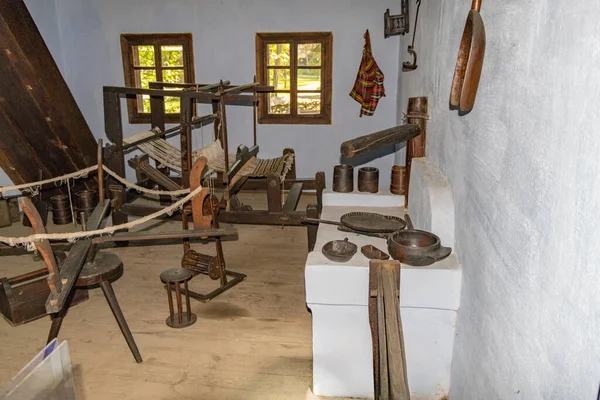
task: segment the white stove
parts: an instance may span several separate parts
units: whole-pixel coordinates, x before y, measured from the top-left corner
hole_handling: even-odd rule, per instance
[[[364,245],[370,244],[388,253],[385,239],[376,238],[339,231],[335,225],[320,224],[314,251],[308,254],[305,272],[306,302],[312,313],[313,325],[313,391],[314,395],[373,398],[372,344],[368,315],[368,260],[359,250]],[[413,267],[403,264],[401,272],[400,309],[404,332],[409,385],[413,399],[439,399],[448,394],[456,318],[459,307],[462,272],[457,256],[454,251],[448,258],[425,267]],[[429,230],[438,235],[445,246],[453,246],[454,225],[452,196],[449,187],[437,169],[425,159],[414,159],[411,176],[409,212],[417,229]],[[405,213],[404,197],[385,192],[374,194],[325,192],[321,219],[339,221],[343,214],[356,211],[371,212],[402,217]],[[345,263],[331,262],[320,251],[325,242],[345,239],[357,244],[358,250],[351,260]]]

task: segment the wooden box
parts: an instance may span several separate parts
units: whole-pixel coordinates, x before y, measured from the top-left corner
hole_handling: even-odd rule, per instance
[[[0,278],[0,310],[3,316],[11,325],[15,326],[29,322],[47,315],[46,311],[45,304],[50,292],[47,282],[47,270],[46,268],[10,278]],[[73,297],[71,305],[77,304],[88,299],[88,293],[87,289],[78,289],[74,288],[72,294]]]

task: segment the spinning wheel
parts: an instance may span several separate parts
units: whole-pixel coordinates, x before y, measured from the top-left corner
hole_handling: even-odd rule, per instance
[[[220,287],[207,294],[203,294],[184,289],[185,295],[203,302],[207,302],[246,279],[247,275],[227,270],[222,247],[221,240],[218,236],[215,240],[216,256],[211,256],[197,252],[191,248],[189,241],[184,241],[184,254],[182,258],[182,267],[188,269],[195,275],[201,274],[207,275],[214,280],[220,280]],[[211,187],[202,189],[199,195],[192,199],[191,209],[194,229],[200,229],[219,228],[217,217],[220,207],[218,199],[214,194],[214,189]],[[205,157],[199,157],[193,165],[190,172],[190,190],[196,190],[201,184],[202,173],[208,163]],[[182,225],[184,230],[189,229],[189,210],[182,213]],[[232,276],[232,280],[227,279]]]
[[[48,338],[48,343],[58,336],[62,322],[67,313],[69,306],[74,302],[71,293],[73,287],[85,287],[93,285],[99,285],[103,292],[127,343],[137,363],[141,363],[142,359],[138,349],[118,302],[110,281],[119,277],[123,271],[123,264],[118,256],[108,253],[96,253],[91,239],[85,239],[78,242],[71,248],[59,271],[53,251],[48,240],[40,240],[34,244],[42,256],[48,270],[48,284],[50,288],[50,295],[46,303],[46,310],[51,315],[52,323]],[[32,223],[32,227],[35,233],[46,233],[39,214],[30,199],[24,197],[20,199],[20,203],[26,215]],[[97,228],[108,211],[108,201],[104,200],[96,208],[90,218],[88,224],[93,229]]]

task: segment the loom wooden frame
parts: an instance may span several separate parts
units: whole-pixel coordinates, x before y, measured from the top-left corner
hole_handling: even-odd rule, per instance
[[[261,86],[235,91],[236,85],[224,85],[204,91],[193,90],[208,85],[195,83],[177,84],[158,82],[153,82],[150,89],[119,87],[104,87],[105,132],[109,140],[118,148],[123,145],[123,129],[121,117],[121,97],[129,97],[144,94],[151,96],[151,125],[164,131],[165,124],[164,103],[164,96],[180,97],[182,112],[180,116],[181,130],[180,137],[182,161],[182,178],[171,178],[183,187],[189,187],[189,170],[191,166],[191,127],[192,111],[196,103],[212,104],[215,114],[219,109],[219,103],[223,101],[223,111],[225,105],[238,105],[253,106],[258,100],[258,93],[273,91],[272,87]],[[245,189],[249,190],[262,189],[267,191],[268,210],[254,210],[244,206],[220,211],[218,217],[221,222],[235,223],[302,226],[304,217],[314,218],[319,216],[322,205],[322,193],[325,187],[325,172],[317,172],[314,179],[296,179],[294,166],[283,183],[278,176],[272,174],[265,178],[252,178],[229,182],[228,174],[221,174],[223,178],[213,181],[214,187],[224,187],[233,197],[240,190]],[[147,215],[157,210],[155,206],[145,206],[129,204],[138,196],[132,191],[128,192],[123,190],[120,197],[121,206],[113,212],[113,223],[118,224],[126,221],[128,215],[137,216]],[[122,177],[125,173],[125,157],[122,151],[114,153],[108,149],[107,159],[108,166]],[[295,210],[303,190],[316,190],[318,203],[309,205],[306,211]],[[228,154],[226,120],[221,114],[215,121],[215,139],[221,139],[225,152]],[[309,247],[314,246],[317,225],[306,225],[309,238]],[[281,187],[291,190],[284,204],[282,200]],[[154,185],[157,183],[139,181],[139,186]],[[169,90],[175,86],[189,89],[180,91]],[[220,90],[230,90],[225,95]]]

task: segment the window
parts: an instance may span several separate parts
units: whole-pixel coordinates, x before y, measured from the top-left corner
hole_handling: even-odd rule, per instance
[[[121,34],[121,43],[125,81],[126,86],[144,88],[149,88],[149,82],[194,83],[193,66],[192,34]],[[130,123],[150,123],[150,96],[140,95],[135,99],[128,99],[128,111]],[[175,97],[165,97],[165,121],[173,123],[179,121],[180,101]]]
[[[257,74],[259,83],[275,87],[275,92],[261,94],[261,99],[259,107],[259,123],[292,124],[331,124],[332,38],[331,32],[303,32],[301,33],[257,33],[256,40],[256,52]]]

